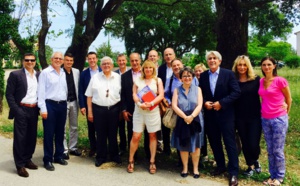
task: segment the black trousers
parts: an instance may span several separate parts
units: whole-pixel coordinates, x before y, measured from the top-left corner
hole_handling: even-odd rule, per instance
[[[96,132],[95,128],[94,123],[89,121],[88,119],[88,115],[86,114],[87,123],[88,131],[88,135],[90,146],[90,150],[95,151],[96,151]],[[86,109],[86,113],[88,113],[87,107]]]
[[[238,156],[236,144],[235,139],[235,128],[234,121],[228,120],[221,120],[217,118],[210,118],[205,120],[206,124],[207,133],[208,137],[217,165],[218,168],[226,168],[225,161],[224,153],[223,148],[222,141],[222,137],[223,139],[227,153],[229,162],[228,163],[228,171],[230,175],[234,175],[237,176],[239,167],[238,166]]]
[[[240,120],[236,119],[236,127],[242,143],[242,149],[247,165],[250,166],[252,165],[258,160],[260,152],[260,142],[262,130],[261,122],[261,118],[255,118],[257,119]]]
[[[14,119],[14,134],[13,149],[13,153],[15,164],[17,169],[25,166],[25,164],[29,162],[32,158],[36,146],[37,130],[38,117],[39,113],[38,107],[31,108],[22,106],[19,106],[18,111]]]
[[[125,128],[126,123],[124,119],[120,119],[122,120],[119,120],[118,124],[119,134],[120,141],[119,146],[120,150],[125,151],[126,151],[127,147],[126,133]]]
[[[118,150],[117,133],[118,129],[119,113],[120,109],[119,104],[117,104],[111,107],[105,107],[99,106],[95,104],[92,104],[94,120],[95,130],[96,128],[97,141],[96,146],[97,150],[97,154],[96,158],[97,160],[106,161],[107,155],[109,150],[110,159],[115,159],[118,155]],[[108,140],[108,145],[107,143]]]

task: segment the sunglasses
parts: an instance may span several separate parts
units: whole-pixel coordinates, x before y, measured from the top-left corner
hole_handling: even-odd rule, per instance
[[[35,62],[37,60],[33,59],[24,59],[25,62]]]
[[[106,97],[110,96],[109,95],[109,89],[107,89],[106,92]]]

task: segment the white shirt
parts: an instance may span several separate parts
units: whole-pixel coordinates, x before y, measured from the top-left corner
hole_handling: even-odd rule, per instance
[[[37,103],[37,89],[38,85],[36,76],[36,72],[35,70],[32,76],[31,75],[24,67],[27,83],[27,91],[26,95],[21,101],[21,103],[29,104],[33,104]]]
[[[111,72],[111,76],[108,78],[105,76],[103,72],[99,72],[92,77],[88,86],[85,93],[85,96],[90,97],[92,97],[92,103],[93,103],[100,106],[112,106],[118,103],[121,99],[120,95],[121,91],[121,77],[118,73],[114,72]]]
[[[56,101],[62,101],[67,100],[67,96],[68,88],[67,90],[66,76],[64,71],[61,67],[59,75],[54,68],[50,65],[50,66],[43,70],[39,76],[38,97],[38,105],[41,110],[41,112],[47,112],[47,110],[45,100],[48,99]]]
[[[168,67],[167,65],[167,67],[166,70],[167,68],[166,73],[166,79],[170,79],[170,78],[173,74],[173,72],[172,67]]]

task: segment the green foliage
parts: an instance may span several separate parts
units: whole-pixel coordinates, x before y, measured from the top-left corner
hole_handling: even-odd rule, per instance
[[[116,62],[117,56],[119,52],[113,52],[110,43],[109,45],[109,41],[108,43],[103,43],[98,47],[100,48],[96,48],[96,52],[99,59],[104,58],[102,57],[107,56],[111,57],[114,61],[115,62]]]
[[[277,60],[283,60],[285,56],[289,55],[291,52],[291,44],[290,44],[286,42],[281,41],[279,42],[275,41],[271,41],[271,42],[267,44],[266,48],[267,48],[268,55],[271,56]]]
[[[296,68],[300,66],[300,57],[296,55],[288,55],[288,56],[284,58],[285,64],[290,67],[292,68]]]
[[[190,66],[188,67],[194,68],[195,66],[196,65],[202,63],[206,65],[207,67],[206,59],[205,61],[205,57],[204,53],[203,55],[188,53],[187,53],[182,57],[182,61],[185,66]]]

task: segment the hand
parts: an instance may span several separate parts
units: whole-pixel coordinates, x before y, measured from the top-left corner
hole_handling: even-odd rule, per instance
[[[286,111],[287,111],[288,106],[286,102],[283,102],[282,108]]]
[[[93,122],[93,114],[92,113],[88,113],[88,121]]]
[[[145,103],[141,103],[140,108],[143,110],[147,110],[149,108],[149,104],[148,104],[144,102]],[[150,105],[151,107],[151,104]]]
[[[194,118],[194,117],[190,115],[191,116],[186,116],[184,119],[184,120],[187,124],[191,124]]]
[[[204,105],[204,107],[208,110],[212,110],[213,108],[213,102],[209,101],[206,101]]]
[[[80,110],[82,115],[85,116],[86,114],[86,108],[81,108]]]
[[[126,121],[130,121],[129,116],[132,116],[132,114],[128,113],[130,112],[124,111],[122,112],[124,120]]]
[[[42,119],[45,119],[46,121],[48,114],[47,112],[44,112],[42,113],[41,114]]]
[[[217,111],[219,111],[221,108],[222,107],[218,101],[217,101],[213,103],[213,109]]]

